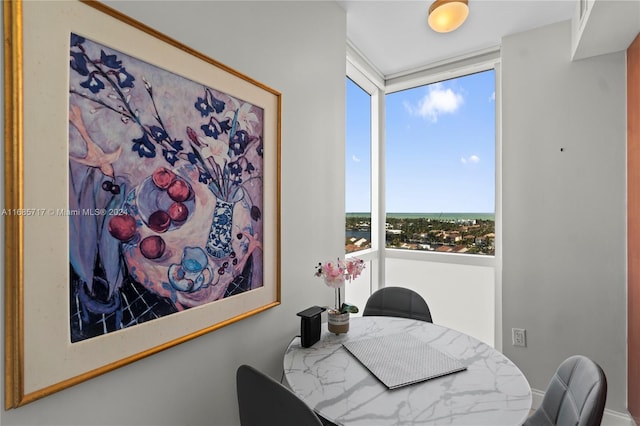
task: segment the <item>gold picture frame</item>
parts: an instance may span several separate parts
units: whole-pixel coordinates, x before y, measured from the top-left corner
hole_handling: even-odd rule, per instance
[[[3,211],[5,232],[5,409],[15,408],[202,335],[280,304],[280,171],[281,97],[280,93],[97,1],[48,2],[4,1],[5,63],[5,200]],[[169,306],[153,319],[130,314],[132,304],[122,288],[131,285]],[[212,235],[225,220],[217,202],[226,201],[231,239]],[[184,197],[159,183],[169,174],[185,188]],[[146,210],[166,210],[167,222],[156,222]],[[156,244],[151,252],[143,245],[150,236]],[[99,322],[104,332],[86,331]],[[196,270],[186,265],[205,258]],[[158,201],[170,195],[169,208]],[[180,96],[194,100],[182,104]],[[199,95],[188,92],[197,86]],[[116,274],[108,272],[116,264]],[[98,203],[108,197],[109,204]]]

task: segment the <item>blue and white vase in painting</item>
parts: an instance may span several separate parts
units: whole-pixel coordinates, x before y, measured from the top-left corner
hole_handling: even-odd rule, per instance
[[[206,250],[208,254],[215,258],[223,258],[229,256],[233,250],[232,245],[233,209],[236,202],[228,202],[217,198],[213,213],[213,217],[208,239],[206,245]]]

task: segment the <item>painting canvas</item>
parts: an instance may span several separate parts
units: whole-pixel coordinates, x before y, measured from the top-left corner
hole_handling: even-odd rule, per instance
[[[280,171],[281,93],[97,1],[25,2],[3,2],[5,46],[5,134],[5,408],[15,408],[280,305]]]
[[[63,212],[69,216],[71,340],[77,341],[131,326],[257,288],[262,285],[261,248],[262,224],[263,110],[259,107],[72,33],[70,37],[69,132],[69,211]]]

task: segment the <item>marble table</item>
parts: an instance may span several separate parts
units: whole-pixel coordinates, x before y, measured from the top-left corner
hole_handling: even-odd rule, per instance
[[[521,425],[528,414],[532,403],[531,389],[522,372],[508,359],[498,351],[472,337],[448,328],[425,322],[393,317],[351,317],[349,333],[337,335],[328,332],[324,323],[320,341],[309,348],[303,348],[298,337],[291,342],[284,356],[284,375],[291,389],[320,415],[338,425],[352,426],[401,425],[423,425],[510,426]],[[407,332],[460,361],[468,367],[464,371],[395,389],[389,390],[341,345],[347,341],[399,333]]]

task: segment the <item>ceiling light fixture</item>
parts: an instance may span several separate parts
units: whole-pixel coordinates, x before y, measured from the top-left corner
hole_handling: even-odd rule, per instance
[[[468,0],[436,0],[431,5],[429,9],[428,24],[436,32],[444,33],[452,31],[458,28],[466,19],[469,13]]]

